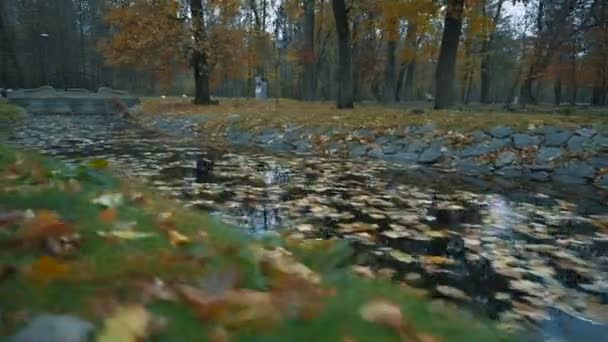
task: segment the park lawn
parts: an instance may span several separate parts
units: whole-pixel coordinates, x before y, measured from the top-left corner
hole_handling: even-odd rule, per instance
[[[170,97],[165,98],[152,97],[143,99],[141,114],[174,116],[199,114],[205,116],[205,127],[224,126],[233,121],[242,128],[250,130],[257,130],[269,127],[280,127],[288,124],[323,127],[369,128],[383,130],[397,127],[426,124],[432,122],[437,124],[441,129],[471,131],[477,129],[486,129],[501,125],[508,125],[520,130],[525,130],[532,126],[552,125],[566,127],[592,126],[602,128],[608,127],[608,114],[604,108],[578,107],[531,106],[526,110],[510,112],[497,105],[492,106],[474,105],[467,106],[460,110],[432,110],[430,103],[416,103],[390,106],[364,103],[355,105],[355,109],[337,110],[333,102],[305,102],[287,99],[272,99],[265,101],[258,101],[251,99],[235,99],[221,98],[219,105],[199,106],[191,103],[191,99]],[[231,119],[230,114],[239,114],[238,120]]]
[[[511,337],[498,331],[488,322],[481,321],[447,306],[431,306],[412,289],[374,277],[369,279],[353,275],[348,264],[350,249],[343,241],[298,241],[276,235],[263,238],[255,238],[221,223],[204,213],[181,208],[177,203],[149,192],[132,180],[119,181],[108,174],[103,161],[93,162],[90,167],[71,167],[56,161],[0,147],[0,297],[2,301],[0,336],[9,336],[26,324],[35,314],[43,312],[72,314],[93,322],[99,336],[132,336],[131,340],[172,341],[301,341],[315,339],[321,341],[506,341]],[[133,331],[124,329],[125,324],[139,327]]]

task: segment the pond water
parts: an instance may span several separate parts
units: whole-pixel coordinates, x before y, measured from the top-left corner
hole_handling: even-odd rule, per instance
[[[533,332],[531,340],[570,340],[585,338],[589,341],[605,340],[608,335],[608,204],[606,193],[592,187],[527,184],[517,180],[465,178],[446,170],[418,167],[412,168],[375,161],[358,161],[306,155],[270,155],[254,150],[225,150],[209,147],[188,137],[167,135],[141,128],[128,122],[101,116],[32,116],[15,125],[9,138],[11,144],[36,150],[76,163],[103,158],[122,173],[139,178],[189,206],[211,211],[223,219],[257,235],[283,228],[305,238],[338,238],[350,240],[357,251],[353,261],[426,291],[428,295],[469,309],[473,312],[497,320],[504,329],[524,328]]]

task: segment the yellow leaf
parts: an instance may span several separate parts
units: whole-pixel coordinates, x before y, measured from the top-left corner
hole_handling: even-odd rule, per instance
[[[190,242],[190,238],[182,234],[175,230],[171,230],[167,232],[169,237],[171,245],[176,246],[186,244]]]
[[[365,304],[360,308],[359,312],[362,318],[366,321],[386,326],[400,332],[403,328],[403,316],[399,306],[387,300],[381,299],[376,300],[372,301]]]
[[[97,342],[136,342],[145,339],[148,331],[148,326],[152,317],[147,310],[142,306],[138,305],[132,305],[130,306],[122,307],[117,310],[113,316],[106,319],[104,325],[104,329],[97,339]]]
[[[135,240],[153,237],[155,235],[151,233],[138,232],[131,230],[125,230],[123,231],[113,231],[107,232],[101,231],[97,231],[97,234],[103,237],[114,238],[125,240]]]
[[[89,166],[96,169],[103,169],[108,167],[109,163],[107,160],[103,159],[96,159],[89,162]]]

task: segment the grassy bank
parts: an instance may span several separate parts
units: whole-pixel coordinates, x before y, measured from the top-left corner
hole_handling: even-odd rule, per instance
[[[359,104],[352,110],[337,110],[333,102],[304,102],[286,99],[262,101],[247,99],[220,99],[219,106],[198,106],[191,104],[191,100],[180,98],[145,98],[142,105],[142,113],[156,115],[177,115],[198,114],[207,116],[209,126],[224,125],[230,114],[239,114],[240,118],[238,124],[248,129],[256,129],[262,127],[277,127],[288,123],[292,124],[312,126],[342,126],[355,128],[366,127],[381,130],[401,126],[417,125],[432,122],[436,123],[440,128],[451,130],[459,129],[468,130],[490,128],[500,124],[509,125],[522,130],[526,129],[531,125],[553,125],[566,127],[591,126],[604,127],[608,126],[608,117],[603,109],[536,106],[514,112],[507,111],[498,105],[492,106],[472,105],[459,110],[438,111],[430,109],[430,103],[417,103],[387,106],[375,104]],[[425,109],[422,114],[419,109]]]
[[[0,336],[10,336],[40,312],[69,313],[95,323],[99,340],[120,336],[131,337],[127,340],[178,341],[257,341],[292,341],[316,339],[326,341],[499,341],[507,338],[491,327],[449,307],[431,305],[410,288],[374,278],[364,279],[353,275],[348,267],[342,267],[349,254],[349,247],[337,241],[299,241],[278,236],[256,239],[216,221],[203,213],[184,210],[168,199],[163,199],[130,182],[118,181],[99,168],[105,166],[103,162],[93,163],[91,168],[75,168],[47,159],[2,148],[0,155],[0,295],[2,301]]]
[[[23,115],[23,109],[17,106],[12,105],[7,103],[0,100],[0,131],[6,128],[10,122],[16,120],[20,119]]]

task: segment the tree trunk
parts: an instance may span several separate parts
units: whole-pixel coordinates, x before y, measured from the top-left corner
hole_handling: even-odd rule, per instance
[[[411,100],[411,92],[413,84],[413,80],[415,69],[416,57],[418,45],[417,34],[417,28],[416,24],[409,22],[405,42],[405,48],[408,49],[411,55],[409,55],[410,59],[402,62],[399,75],[396,92],[396,101],[400,100],[402,93],[404,101]],[[405,75],[405,84],[403,84],[403,79]],[[403,92],[401,91],[403,86]]]
[[[384,80],[384,91],[383,102],[388,103],[392,103],[395,99],[395,87],[396,83],[395,76],[395,55],[396,53],[397,41],[391,38],[390,37],[387,43],[387,58],[385,67]]]
[[[192,17],[193,28],[194,32],[193,33],[195,45],[192,57],[192,63],[195,81],[195,95],[194,104],[211,104],[209,84],[209,74],[210,72],[205,48],[203,45],[206,38],[204,17],[201,0],[190,0],[190,6]]]
[[[302,99],[305,101],[315,101],[315,65],[316,60],[314,43],[315,21],[315,5],[314,0],[304,0],[304,38],[302,56],[302,60],[304,64],[304,69],[302,89]]]
[[[4,5],[0,4],[0,40],[1,38],[0,46],[4,47],[7,58],[11,60],[14,67],[17,85],[19,87],[23,87],[23,72],[19,62],[17,58],[16,52],[13,44],[13,40],[9,36],[8,32],[8,28],[4,22]]]
[[[461,34],[464,0],[449,0],[446,11],[443,33],[439,57],[436,70],[435,82],[435,109],[441,109],[448,108],[452,106],[454,102],[454,82],[457,53],[460,38]]]
[[[492,78],[491,71],[491,52],[493,49],[493,45],[495,37],[496,28],[489,28],[490,31],[487,36],[482,45],[481,56],[481,62],[480,79],[481,83],[480,88],[480,102],[486,104],[491,103],[490,97],[490,93]],[[499,0],[493,19],[492,24],[497,25],[501,15],[503,4],[505,0]],[[487,2],[484,0],[483,5],[482,3],[484,14],[487,7]]]
[[[401,100],[401,93],[407,68],[407,67],[409,63],[403,62],[402,62],[400,66],[398,75],[395,88],[394,98],[395,102],[400,102]]]
[[[416,65],[416,60],[412,60],[409,64],[407,68],[406,77],[405,81],[403,95],[404,93],[404,100],[407,101],[413,100],[415,99],[414,92],[414,80]]]
[[[557,107],[558,106],[561,104],[562,96],[562,83],[561,79],[557,78],[559,79],[555,80],[554,87],[554,103]]]
[[[351,47],[351,40],[346,8],[344,0],[332,0],[332,4],[338,39],[338,58],[339,62],[338,69],[338,79],[337,106],[339,109],[348,108],[353,108],[353,93],[352,70]]]

